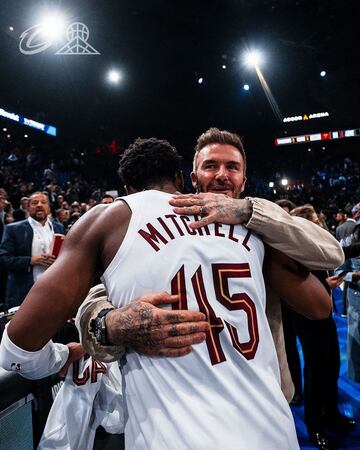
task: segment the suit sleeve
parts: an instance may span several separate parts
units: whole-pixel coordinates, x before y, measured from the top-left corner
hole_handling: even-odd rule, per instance
[[[24,256],[16,255],[17,243],[14,227],[6,226],[0,247],[0,266],[5,268],[14,272],[23,273],[30,272],[31,268],[30,264],[31,256]]]
[[[76,316],[75,323],[79,333],[80,341],[87,353],[97,359],[107,363],[119,360],[125,352],[125,348],[120,346],[102,346],[96,339],[94,335],[91,331],[91,321],[96,318],[99,313],[102,309],[109,309],[114,307],[109,300],[104,285],[100,284],[90,290],[87,297],[79,308]]]
[[[283,253],[287,256],[300,263],[310,270],[322,270],[333,269],[341,265],[344,261],[344,254],[342,248],[339,243],[330,233],[319,226],[303,218],[299,217],[291,216],[280,207],[274,203],[264,199],[247,197],[252,204],[253,208],[253,214],[246,226],[261,236],[264,242]]]

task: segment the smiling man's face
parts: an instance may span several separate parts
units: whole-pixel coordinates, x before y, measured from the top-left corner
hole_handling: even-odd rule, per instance
[[[29,200],[29,215],[35,220],[43,224],[46,222],[47,218],[50,213],[50,208],[48,196],[41,193],[36,193],[31,196]]]
[[[191,172],[191,177],[192,183],[197,192],[208,192],[224,194],[233,198],[239,198],[245,187],[246,179],[244,172],[244,160],[239,150],[234,146],[226,144],[218,144],[214,143],[206,146],[200,150],[197,156],[197,167],[196,172]]]

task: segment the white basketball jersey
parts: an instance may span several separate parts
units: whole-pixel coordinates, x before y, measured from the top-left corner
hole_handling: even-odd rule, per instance
[[[123,199],[130,207],[132,215],[124,241],[102,277],[113,305],[121,307],[145,293],[164,291],[180,294],[181,300],[177,308],[203,311],[212,326],[205,343],[194,346],[191,354],[178,358],[153,358],[129,352],[122,368],[125,404],[125,441],[127,449],[246,450],[293,450],[299,448],[291,411],[281,391],[279,369],[274,345],[265,313],[265,290],[262,272],[264,248],[260,239],[241,225],[213,224],[195,231],[187,226],[194,218],[174,214],[168,202],[171,195],[156,191],[147,191],[128,196]]]
[[[123,408],[121,393],[120,371],[117,362],[107,364],[86,356],[70,365],[65,381],[56,396],[48,417],[44,431],[37,450],[93,450],[96,428],[101,425],[110,433],[123,433],[124,429]]]

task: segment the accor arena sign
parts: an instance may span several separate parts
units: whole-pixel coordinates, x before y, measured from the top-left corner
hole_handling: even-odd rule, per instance
[[[318,112],[320,113],[315,113],[300,115],[287,117],[283,118],[283,123],[290,122],[305,121],[313,119],[317,119],[327,117],[329,117],[329,113],[327,112]]]

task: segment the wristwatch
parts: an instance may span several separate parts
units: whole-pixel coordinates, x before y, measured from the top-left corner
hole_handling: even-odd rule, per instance
[[[106,316],[109,312],[113,310],[115,308],[109,308],[105,309],[102,309],[98,314],[96,318],[91,321],[91,330],[99,344],[103,345],[104,346],[110,346],[114,345],[110,343],[107,338],[106,325]]]

